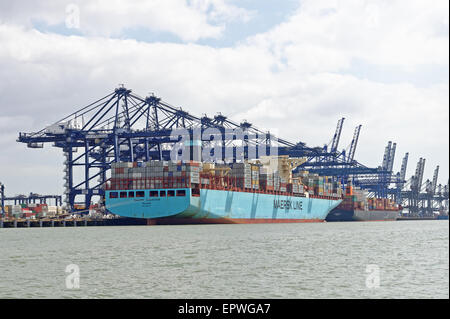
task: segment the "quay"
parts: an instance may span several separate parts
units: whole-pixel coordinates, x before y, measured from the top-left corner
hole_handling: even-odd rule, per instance
[[[61,219],[51,219],[47,218],[37,219],[26,219],[21,218],[17,219],[0,219],[0,228],[27,228],[34,227],[32,228],[41,227],[76,227],[99,226],[116,226],[139,225],[146,225],[147,223],[146,219],[123,218],[103,219],[83,218]]]

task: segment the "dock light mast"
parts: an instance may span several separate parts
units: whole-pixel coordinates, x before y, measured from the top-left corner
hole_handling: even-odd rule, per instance
[[[0,182],[0,213],[2,216],[6,213],[5,212],[4,206],[5,198],[4,192],[5,188],[4,184]]]

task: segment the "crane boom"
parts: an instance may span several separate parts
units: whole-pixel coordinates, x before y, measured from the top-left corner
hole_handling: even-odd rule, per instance
[[[426,161],[424,157],[422,160],[422,165],[421,163],[420,169],[418,183],[419,191],[420,191],[423,181],[424,174],[425,162]]]
[[[402,161],[401,168],[399,176],[399,182],[397,186],[398,188],[402,188],[404,184],[406,176],[406,172],[408,160],[409,154],[410,153],[406,152],[404,157]]]
[[[393,142],[389,141],[387,147],[386,145],[385,152],[383,158],[382,167],[385,171],[386,170],[388,169],[389,159],[391,151],[392,143]]]
[[[339,143],[342,130],[343,126],[343,121],[344,123],[345,118],[341,118],[338,122],[337,125],[335,134],[334,134],[332,143],[331,148],[331,153],[335,153],[337,150]]]
[[[396,143],[393,143],[392,147],[389,154],[389,158],[387,170],[391,172],[392,172],[393,168],[394,161],[396,149]]]
[[[348,162],[352,162],[354,159],[355,152],[357,145],[359,137],[360,132],[362,125],[358,125],[355,129],[349,152],[348,158]]]
[[[434,172],[432,184],[431,188],[432,194],[435,194],[436,190],[438,177],[439,171],[439,165],[438,165],[435,170]]]

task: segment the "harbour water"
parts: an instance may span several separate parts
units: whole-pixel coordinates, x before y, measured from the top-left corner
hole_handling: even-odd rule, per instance
[[[449,298],[449,221],[403,221],[399,222],[363,222],[304,224],[191,225],[175,226],[139,226],[0,229],[0,298]],[[77,275],[72,269],[79,269],[79,287],[67,277]]]

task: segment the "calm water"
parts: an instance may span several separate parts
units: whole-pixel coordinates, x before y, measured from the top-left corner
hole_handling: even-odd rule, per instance
[[[449,298],[449,221],[402,221],[398,222],[377,222],[297,224],[161,226],[62,228],[0,229],[0,298],[296,298]],[[77,264],[80,270],[80,289],[66,289],[66,269],[68,264]],[[375,278],[379,268],[379,288]]]

